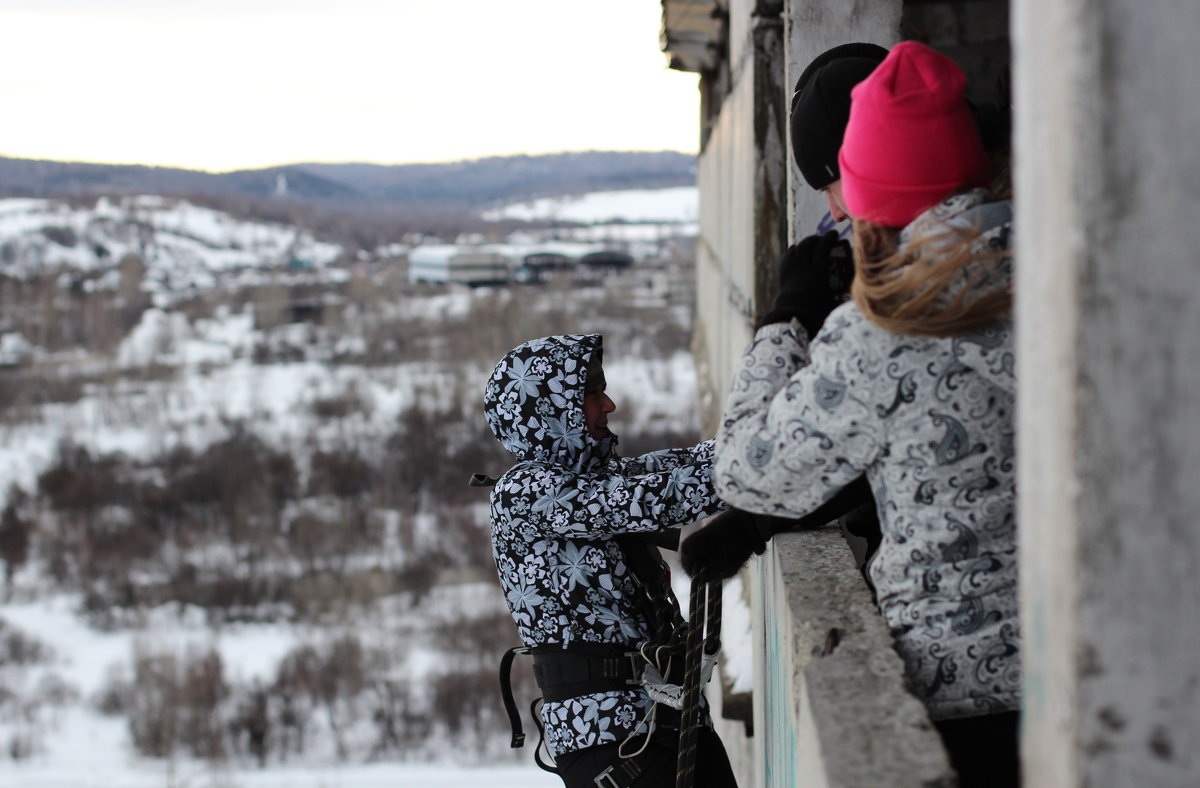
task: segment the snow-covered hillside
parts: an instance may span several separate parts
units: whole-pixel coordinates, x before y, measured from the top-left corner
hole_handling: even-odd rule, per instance
[[[318,241],[302,229],[240,220],[224,213],[180,201],[150,195],[112,199],[100,198],[91,205],[78,207],[59,200],[27,199],[0,199],[0,274],[25,278],[50,270],[87,272],[111,270],[128,255],[137,255],[145,266],[144,291],[168,293],[214,287],[221,277],[244,276],[260,278],[262,269],[296,267],[325,269],[344,252],[340,246]],[[112,276],[89,285],[94,288],[116,288],[119,279]]]
[[[9,574],[0,620],[0,784],[41,786],[414,786],[549,786],[558,782],[530,767],[531,752],[511,753],[492,691],[499,652],[515,637],[490,573],[483,494],[464,485],[470,473],[502,471],[507,460],[479,418],[482,382],[502,351],[535,335],[589,331],[605,333],[609,391],[619,406],[611,423],[627,442],[690,440],[696,431],[695,378],[688,349],[690,305],[650,288],[646,268],[678,264],[652,242],[632,270],[591,281],[486,289],[410,285],[393,262],[352,255],[297,228],[245,221],[183,202],[141,197],[76,206],[45,200],[0,200],[0,560]],[[194,688],[197,675],[210,683],[203,716],[144,725],[155,687]],[[343,666],[352,655],[356,679],[324,690],[305,678],[313,665]],[[145,265],[132,279],[123,263],[133,256]],[[198,756],[197,739],[212,739]]]

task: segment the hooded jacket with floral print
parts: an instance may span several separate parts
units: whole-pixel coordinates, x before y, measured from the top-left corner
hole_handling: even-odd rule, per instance
[[[717,512],[724,507],[714,493],[711,475],[713,441],[706,441],[690,448],[664,450],[629,459],[616,456],[614,435],[596,440],[585,427],[583,400],[589,361],[603,353],[600,335],[563,335],[532,340],[510,351],[496,366],[485,388],[485,418],[494,435],[518,460],[497,482],[491,496],[491,536],[499,579],[522,642],[529,647],[617,644],[632,648],[652,638],[651,625],[628,557],[616,537],[677,528]],[[639,688],[595,693],[542,705],[541,715],[552,756],[625,739],[636,730],[651,706],[648,695]]]
[[[1009,324],[952,339],[896,334],[871,323],[852,301],[835,309],[810,343],[798,323],[763,326],[743,354],[717,438],[716,488],[733,507],[780,516],[800,516],[814,509],[864,472],[876,498],[883,540],[869,566],[881,609],[914,686],[935,719],[965,717],[1019,708],[1020,680],[1013,410],[1015,387],[1013,343]],[[983,203],[980,191],[957,195],[926,212],[901,234],[901,242],[938,224],[982,231],[976,243],[990,251],[1007,249],[1011,219],[1010,203]],[[1011,259],[981,255],[964,273],[959,286],[992,290],[1011,282]]]

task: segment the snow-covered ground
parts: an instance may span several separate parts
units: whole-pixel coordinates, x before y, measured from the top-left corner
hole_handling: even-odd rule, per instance
[[[121,731],[98,730],[91,719],[71,720],[70,733],[63,737],[65,752],[58,763],[48,759],[22,763],[0,761],[0,785],[13,788],[482,788],[549,788],[563,785],[559,779],[534,767],[495,765],[483,767],[464,767],[452,765],[391,763],[298,766],[278,766],[263,770],[190,763],[165,764],[131,759],[120,746]]]
[[[349,329],[328,346],[314,346],[312,324],[276,325],[270,336],[306,350],[303,358],[277,362],[255,360],[268,330],[256,326],[254,304],[224,305],[200,317],[175,311],[170,294],[246,284],[290,266],[326,285],[349,275],[337,262],[343,251],[293,228],[252,223],[177,201],[138,196],[76,209],[48,200],[0,200],[0,272],[19,279],[51,269],[94,277],[92,287],[116,292],[120,282],[108,276],[123,256],[135,252],[148,266],[142,288],[157,297],[108,358],[61,353],[49,360],[57,367],[73,365],[89,379],[80,398],[40,403],[0,421],[0,506],[14,483],[32,491],[65,439],[98,454],[116,452],[144,461],[180,445],[199,450],[227,436],[230,424],[245,423],[272,446],[298,453],[348,444],[367,451],[396,430],[399,414],[416,405],[428,409],[463,408],[462,419],[478,419],[477,392],[495,360],[407,358],[391,364],[327,363],[329,357],[361,351],[353,310],[345,321]],[[96,712],[94,700],[120,670],[128,673],[136,648],[180,652],[191,646],[218,652],[230,682],[268,680],[286,653],[318,636],[301,624],[209,624],[201,610],[172,606],[145,611],[141,625],[101,632],[83,623],[81,596],[51,590],[33,560],[17,576],[15,601],[0,605],[0,628],[28,635],[46,647],[47,659],[30,665],[0,665],[0,689],[65,688],[62,702],[25,717],[0,710],[0,733],[25,730],[38,743],[29,757],[15,761],[0,750],[0,786],[138,788],[154,787],[289,788],[432,788],[550,786],[560,782],[533,767],[531,747],[489,766],[464,766],[480,756],[437,751],[424,762],[340,763],[327,743],[299,761],[272,761],[262,770],[242,758],[214,764],[186,758],[152,759],[135,754],[126,718]],[[612,343],[606,357],[611,393],[619,408],[611,423],[622,436],[657,430],[682,434],[695,427],[695,374],[687,348],[652,358],[639,357],[631,343]],[[478,582],[436,587],[417,607],[408,606],[386,620],[344,623],[365,638],[388,631],[403,641],[394,666],[411,678],[434,674],[447,658],[429,645],[428,627],[447,620],[504,611],[493,586]],[[619,214],[632,221],[652,219],[663,223],[576,227],[578,242],[604,242],[620,235],[650,244],[694,220],[694,190],[664,190],[658,201],[630,192]],[[463,319],[487,293],[452,290],[426,292],[373,307],[387,318],[430,324]],[[0,334],[0,362],[45,363],[46,353],[12,329]],[[612,214],[621,193],[607,193],[571,208],[573,221],[593,221]],[[315,404],[351,392],[363,406],[334,418],[314,419]],[[419,531],[437,528],[428,515],[419,515]],[[738,623],[737,607],[726,607],[727,622]],[[457,400],[445,393],[464,387],[471,393]],[[483,656],[490,666],[503,648]],[[516,236],[510,244],[537,242]]]
[[[445,763],[408,764],[401,762],[354,764],[313,759],[301,764],[275,764],[266,769],[232,763],[215,765],[190,759],[158,760],[136,756],[128,740],[127,721],[122,717],[107,717],[73,704],[54,713],[44,722],[55,729],[43,738],[44,748],[29,759],[18,761],[0,758],[0,785],[27,788],[266,788],[478,788],[520,788],[560,784],[557,779],[531,766],[500,764],[477,767],[454,765],[448,752]],[[217,633],[205,626],[200,611],[180,617],[161,615],[141,632],[101,633],[83,624],[77,615],[78,597],[59,595],[0,607],[0,618],[8,627],[35,634],[55,656],[49,665],[27,670],[19,678],[31,686],[52,675],[68,683],[86,700],[101,691],[111,670],[127,664],[133,647],[165,646],[177,650],[193,645],[214,647],[242,678],[268,677],[278,659],[312,633],[282,625],[250,625],[225,627]],[[444,589],[435,605],[453,610],[457,604],[479,605],[493,595],[490,588]],[[471,599],[459,600],[452,598],[464,591]]]
[[[219,279],[267,267],[325,268],[343,252],[340,246],[319,241],[300,228],[251,222],[182,201],[148,195],[112,199],[102,198],[90,206],[73,207],[59,200],[35,199],[0,199],[0,239],[7,249],[0,272],[15,277],[29,276],[47,269],[63,268],[83,273],[111,268],[129,254],[137,255],[146,266],[144,289],[154,293],[203,290],[215,285]]]
[[[696,222],[699,214],[698,190],[694,185],[652,190],[620,190],[561,197],[544,198],[509,205],[484,213],[484,218],[493,221],[501,219],[531,220],[548,219],[593,224],[615,221],[635,222],[644,224],[663,223],[687,224]]]

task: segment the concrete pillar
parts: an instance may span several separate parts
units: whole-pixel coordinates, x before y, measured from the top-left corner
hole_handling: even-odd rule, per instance
[[[1200,786],[1200,262],[1200,185],[1200,4],[1167,0],[1014,0],[1013,13],[1018,277],[1019,473],[1025,703],[1023,746],[1026,786]]]
[[[756,305],[765,300],[774,262],[784,251],[786,239],[786,95],[779,66],[784,56],[780,10],[783,0],[730,0],[728,53],[723,63],[729,72],[720,82],[730,87],[717,108],[699,161],[700,231],[697,253],[697,319],[694,342],[699,369],[703,428],[709,433],[714,431],[724,404],[734,363],[749,340]]]

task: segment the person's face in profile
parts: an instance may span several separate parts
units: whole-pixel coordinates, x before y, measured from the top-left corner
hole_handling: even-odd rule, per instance
[[[583,408],[587,430],[592,437],[598,440],[605,438],[610,434],[607,421],[608,415],[616,410],[615,402],[606,394],[606,382],[603,370],[589,379],[585,389]]]
[[[840,222],[852,217],[846,209],[842,193],[841,179],[839,178],[821,190],[827,198],[829,212],[832,219],[836,222]]]

